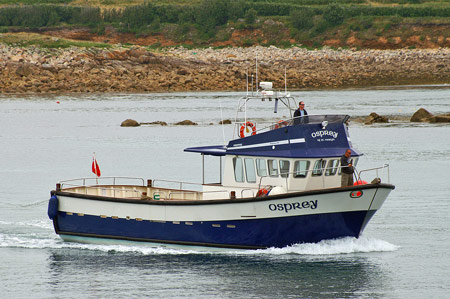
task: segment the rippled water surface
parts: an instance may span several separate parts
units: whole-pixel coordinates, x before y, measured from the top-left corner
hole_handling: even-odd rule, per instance
[[[367,126],[351,121],[349,129],[353,145],[366,154],[360,161],[359,169],[389,164],[391,182],[397,186],[382,208],[374,217],[361,237],[326,241],[316,244],[300,244],[285,248],[250,251],[152,247],[129,243],[105,245],[64,243],[55,234],[46,214],[49,194],[58,180],[91,176],[92,152],[96,153],[103,176],[128,176],[148,178],[161,178],[197,182],[201,180],[201,156],[183,152],[184,147],[220,144],[232,137],[232,125],[218,126],[218,120],[234,118],[237,99],[243,93],[176,93],[171,94],[138,94],[27,96],[0,96],[1,149],[0,162],[0,182],[3,191],[0,195],[0,267],[0,298],[75,298],[123,297],[176,298],[446,298],[450,291],[450,125],[416,124],[400,122]],[[375,112],[384,115],[410,116],[422,106],[433,114],[450,113],[450,88],[441,86],[437,88],[423,87],[396,89],[294,92],[294,96],[305,101],[309,114],[329,113],[362,116]],[[271,101],[253,103],[251,116],[267,121],[274,116]],[[128,117],[142,122],[167,121],[169,126],[120,127],[120,123]],[[206,160],[208,181],[218,181],[217,160]],[[199,122],[198,126],[175,126],[171,124],[187,119]],[[288,115],[280,111],[276,116]]]

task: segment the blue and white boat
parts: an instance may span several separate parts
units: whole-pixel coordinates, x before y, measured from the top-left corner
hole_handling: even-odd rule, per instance
[[[353,165],[357,165],[361,153],[352,147],[346,124],[350,116],[344,115],[313,115],[297,118],[291,117],[298,104],[287,92],[272,92],[270,83],[260,82],[265,89],[246,95],[239,100],[234,127],[235,137],[226,145],[186,148],[185,151],[214,156],[220,158],[220,172],[221,182],[216,184],[194,184],[177,182],[177,188],[164,185],[173,181],[136,179],[119,177],[81,179],[61,181],[51,193],[48,212],[56,233],[65,241],[96,243],[105,241],[124,240],[165,244],[250,249],[288,246],[293,244],[345,237],[358,237],[395,187],[389,183],[389,165],[354,172],[358,183],[365,179],[370,182],[341,187],[341,173],[340,158],[348,147],[352,152]],[[247,117],[247,103],[262,100],[267,104],[273,104],[277,113],[278,106],[286,108],[290,116],[267,124]]]

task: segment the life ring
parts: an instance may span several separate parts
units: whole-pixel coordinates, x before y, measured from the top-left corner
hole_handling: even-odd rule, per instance
[[[265,187],[264,187],[258,190],[257,195],[256,193],[256,197],[259,197],[268,196],[268,195],[270,192],[272,188],[270,187],[272,186],[267,186]]]
[[[256,133],[256,127],[252,122],[248,121],[246,123],[241,125],[240,130],[239,136],[242,138],[246,137],[245,136],[244,131],[246,127],[247,127],[251,128],[252,132],[251,135],[255,135]]]
[[[276,125],[275,123],[274,129],[277,129],[288,125],[288,122],[284,120],[280,120]]]

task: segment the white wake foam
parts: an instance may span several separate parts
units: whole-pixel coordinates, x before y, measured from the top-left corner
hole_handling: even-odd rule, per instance
[[[355,238],[351,237],[341,238],[342,239],[325,240],[318,243],[310,243],[298,244],[281,248],[271,248],[260,251],[267,254],[281,255],[288,254],[311,255],[333,255],[355,253],[381,252],[397,250],[399,247],[386,241],[373,238],[365,237]]]
[[[75,249],[99,251],[109,253],[130,253],[146,255],[173,255],[196,254],[214,254],[237,255],[274,255],[278,256],[287,255],[320,256],[356,253],[383,252],[394,251],[400,247],[379,239],[365,237],[355,238],[345,238],[333,240],[327,240],[316,243],[308,243],[289,246],[282,248],[273,248],[258,250],[243,250],[221,249],[202,247],[192,247],[184,246],[182,247],[166,246],[154,244],[123,242],[123,244],[89,244],[65,242],[55,235],[50,234],[40,235],[34,233],[26,235],[16,235],[0,234],[0,247],[39,249]],[[118,242],[114,240],[110,242]]]
[[[0,226],[4,226],[9,229],[3,231],[0,235],[0,247],[39,249],[62,249],[69,248],[87,250],[92,250],[105,252],[134,253],[146,255],[171,254],[220,254],[243,255],[292,255],[315,256],[335,255],[355,253],[384,252],[397,250],[399,247],[386,241],[363,236],[359,238],[354,238],[350,237],[331,240],[325,240],[318,243],[310,243],[298,244],[281,248],[272,248],[261,250],[241,250],[183,246],[154,244],[113,240],[100,239],[97,244],[89,244],[65,242],[54,233],[51,221],[45,219],[37,220],[14,222],[0,221]]]

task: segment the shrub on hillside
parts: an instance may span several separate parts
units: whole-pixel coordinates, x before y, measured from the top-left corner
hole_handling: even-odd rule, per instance
[[[254,24],[256,21],[257,15],[257,11],[255,9],[251,8],[245,13],[245,20],[246,24]]]
[[[336,3],[333,3],[326,6],[323,16],[323,17],[325,21],[334,26],[336,26],[342,24],[346,16],[346,12],[344,8],[340,5]]]
[[[290,15],[290,17],[293,27],[299,30],[303,30],[311,28],[314,25],[313,20],[314,15],[313,14],[311,10],[307,9],[296,9],[298,10],[293,10]]]

